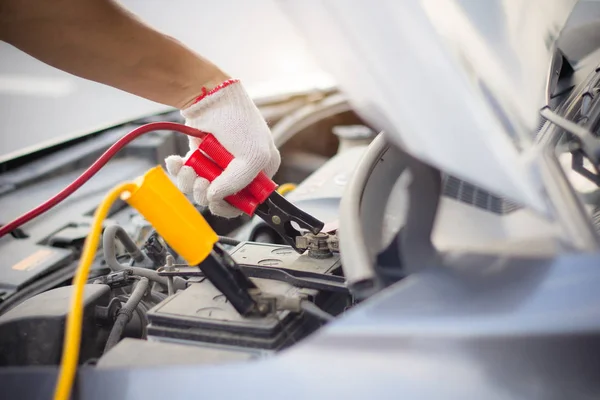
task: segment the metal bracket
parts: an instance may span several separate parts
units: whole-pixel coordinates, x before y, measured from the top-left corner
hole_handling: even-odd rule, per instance
[[[348,293],[348,289],[344,278],[339,276],[296,270],[278,267],[268,267],[256,265],[242,264],[238,264],[238,268],[248,277],[277,280],[284,282],[296,287],[343,293]],[[199,268],[187,266],[180,266],[174,265],[168,271],[161,267],[157,271],[159,276],[174,277],[172,276],[193,277],[203,277],[204,275]]]

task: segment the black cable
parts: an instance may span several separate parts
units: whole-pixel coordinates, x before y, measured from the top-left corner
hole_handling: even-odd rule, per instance
[[[144,262],[146,259],[143,253],[127,233],[121,226],[117,225],[111,225],[105,228],[103,236],[103,244],[107,245],[108,249],[111,253],[114,252],[115,239],[119,239],[122,244],[133,260],[140,262]],[[116,256],[113,256],[109,258],[116,258]]]
[[[130,297],[123,307],[119,311],[116,319],[105,346],[104,353],[108,352],[113,347],[118,343],[128,322],[130,321],[136,309],[149,286],[149,280],[143,276],[135,286]]]
[[[141,323],[141,338],[146,340],[147,331],[147,327],[149,323],[148,319],[147,314],[150,308],[166,299],[168,297],[166,294],[153,290],[152,285],[152,281],[150,281],[150,285],[149,302],[148,298],[144,298],[138,305],[135,309]],[[117,298],[123,303],[127,301],[130,295],[121,288],[123,291],[123,295],[119,295]]]

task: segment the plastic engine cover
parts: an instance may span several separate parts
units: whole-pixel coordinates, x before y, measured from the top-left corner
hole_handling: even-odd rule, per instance
[[[72,286],[67,286],[48,291],[27,300],[0,316],[0,366],[55,365],[60,361],[66,319],[70,304],[70,300],[73,290]],[[94,284],[86,286],[83,300],[84,308],[80,362],[100,356],[109,333],[110,326],[104,327],[98,318],[97,306],[107,307],[111,299],[110,288],[105,285]]]

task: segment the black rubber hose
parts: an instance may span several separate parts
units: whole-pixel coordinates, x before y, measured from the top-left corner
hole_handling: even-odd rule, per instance
[[[146,278],[141,278],[134,288],[129,298],[123,307],[118,312],[116,319],[105,346],[104,353],[108,352],[113,347],[118,343],[128,322],[131,320],[132,316],[149,286],[149,280]]]
[[[103,238],[103,242],[105,242],[104,237],[110,238],[114,246],[114,237],[118,238],[132,258],[137,262],[140,263],[145,261],[145,256],[135,243],[127,233],[121,226],[117,225],[111,225],[105,228]]]

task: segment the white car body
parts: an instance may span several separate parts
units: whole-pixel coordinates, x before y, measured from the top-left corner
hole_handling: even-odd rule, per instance
[[[383,0],[375,2],[364,0],[280,0],[282,7],[306,40],[325,70],[333,75],[358,112],[373,125],[384,130],[391,140],[422,160],[440,169],[547,215],[548,211],[543,186],[536,167],[536,150],[533,139],[540,118],[539,111],[544,104],[547,79],[556,41],[577,0]]]

